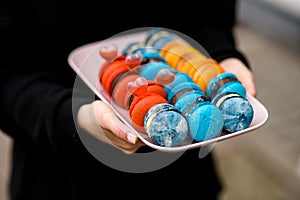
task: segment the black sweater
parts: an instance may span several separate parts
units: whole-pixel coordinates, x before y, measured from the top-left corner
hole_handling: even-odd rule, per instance
[[[198,155],[199,149],[189,150],[173,163],[161,169],[145,173],[130,173],[116,170],[98,161],[85,147],[79,138],[73,117],[81,104],[92,102],[86,97],[86,93],[93,93],[86,87],[77,90],[76,95],[72,96],[74,82],[76,75],[67,62],[68,55],[75,48],[85,44],[105,39],[116,34],[130,29],[142,27],[163,27],[172,29],[188,35],[198,42],[218,61],[228,57],[237,57],[247,64],[245,58],[235,47],[232,31],[235,21],[235,1],[229,0],[201,1],[197,3],[187,2],[178,3],[170,2],[165,5],[161,2],[141,2],[137,5],[138,9],[130,2],[118,3],[114,1],[96,4],[92,1],[54,1],[49,0],[11,1],[1,1],[0,12],[0,128],[13,138],[13,165],[10,188],[11,199],[43,199],[98,199],[109,196],[129,198],[134,197],[144,198],[163,197],[171,197],[179,195],[197,197],[210,195],[212,200],[221,188],[214,167],[211,154],[200,159]],[[72,110],[72,97],[77,98]]]

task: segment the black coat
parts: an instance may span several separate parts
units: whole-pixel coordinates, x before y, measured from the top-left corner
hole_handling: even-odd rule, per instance
[[[73,118],[72,104],[73,86],[76,75],[67,62],[68,55],[74,49],[82,45],[104,39],[126,30],[142,27],[164,27],[178,31],[191,37],[198,42],[218,61],[228,57],[237,57],[246,63],[246,59],[235,47],[232,31],[235,21],[235,1],[229,0],[201,1],[197,3],[187,2],[178,3],[174,2],[163,3],[162,1],[140,2],[137,6],[133,6],[133,2],[125,2],[121,3],[112,1],[103,3],[88,1],[44,1],[33,0],[29,1],[2,1],[0,7],[0,128],[13,138],[13,165],[10,186],[10,195],[13,200],[20,199],[52,199],[100,199],[108,196],[129,198],[134,197],[143,198],[168,197],[179,196],[199,198],[205,196],[211,196],[212,200],[222,188],[215,172],[211,153],[200,160],[198,156],[199,149],[190,150],[186,152],[177,160],[164,168],[155,171],[144,173],[128,173],[113,169],[98,161],[86,149],[79,138]],[[90,102],[83,93],[91,92],[87,87],[78,92],[76,103],[73,108],[75,112],[81,104]],[[140,151],[150,151],[142,149]]]

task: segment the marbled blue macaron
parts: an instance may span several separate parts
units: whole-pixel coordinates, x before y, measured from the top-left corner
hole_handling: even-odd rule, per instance
[[[220,135],[222,131],[224,123],[222,112],[221,113],[220,109],[210,102],[203,94],[199,93],[196,89],[195,91],[190,91],[179,97],[174,105],[177,109],[182,111],[182,113],[186,118],[188,122],[190,134],[195,141],[203,141],[211,139],[216,137]]]
[[[187,121],[185,118],[173,105],[165,103],[161,103],[163,104],[158,104],[149,109],[144,119],[144,127],[146,132],[153,142],[155,144],[166,147],[178,146],[183,143],[183,141],[188,137],[189,127]]]
[[[219,93],[213,98],[212,103],[218,107],[222,112],[222,113],[224,120],[224,126],[223,128],[229,132],[234,132],[242,130],[249,127],[253,119],[254,113],[254,111],[252,106],[250,102],[245,98],[239,94],[234,92],[221,92],[223,93]]]
[[[243,97],[245,98],[246,96],[246,92],[245,88],[238,79],[236,75],[230,72],[225,72],[223,73],[222,73],[210,80],[207,86],[206,93],[207,97],[211,100],[219,93],[230,92],[234,92],[239,94]]]

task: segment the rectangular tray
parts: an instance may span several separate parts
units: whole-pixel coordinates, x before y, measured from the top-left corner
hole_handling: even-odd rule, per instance
[[[268,112],[264,105],[257,99],[249,94],[246,95],[246,97],[253,107],[254,111],[254,116],[252,121],[249,127],[240,131],[235,132],[231,133],[222,132],[220,136],[212,139],[200,142],[190,143],[180,145],[182,146],[170,147],[164,147],[154,144],[149,137],[145,134],[138,131],[133,127],[131,123],[128,115],[128,111],[116,105],[106,93],[101,85],[98,81],[98,72],[101,66],[104,61],[99,54],[100,49],[103,47],[113,43],[118,46],[119,51],[125,48],[125,46],[131,42],[144,41],[146,36],[146,32],[138,32],[136,33],[132,33],[120,36],[116,36],[108,39],[104,41],[100,41],[84,45],[79,47],[75,49],[70,53],[68,58],[68,62],[71,67],[77,74],[100,99],[111,107],[124,124],[131,129],[131,131],[135,132],[140,139],[146,144],[151,147],[155,149],[167,152],[173,152],[180,151],[188,149],[195,148],[225,140],[242,135],[243,134],[248,133],[260,127],[267,121],[268,117]]]

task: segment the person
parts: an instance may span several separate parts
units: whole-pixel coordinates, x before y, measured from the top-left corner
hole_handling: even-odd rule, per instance
[[[106,39],[123,31],[141,27],[163,27],[175,30],[191,37],[200,44],[227,70],[236,73],[248,92],[256,97],[256,91],[252,72],[246,57],[236,47],[233,31],[236,14],[236,0],[224,0],[202,1],[199,6],[192,2],[183,2],[174,8],[171,6],[176,2],[170,2],[165,5],[161,2],[150,1],[136,7],[130,2],[58,1],[53,0],[41,1],[2,1],[0,8],[0,54],[1,58],[0,85],[0,128],[13,139],[12,164],[9,192],[10,200],[28,199],[32,200],[39,199],[98,199],[110,197],[133,198],[171,198],[181,195],[187,198],[194,197],[209,199],[217,199],[223,188],[215,167],[212,152],[200,159],[198,148],[188,150],[167,166],[147,172],[128,172],[116,169],[96,159],[84,144],[78,132],[79,129],[98,142],[106,144],[108,148],[119,150],[125,157],[153,150],[133,134],[125,131],[117,124],[115,114],[108,105],[99,99],[86,98],[86,93],[93,94],[87,87],[78,88],[74,97],[74,82],[77,76],[68,64],[67,59],[70,52],[80,46],[93,42]]]

